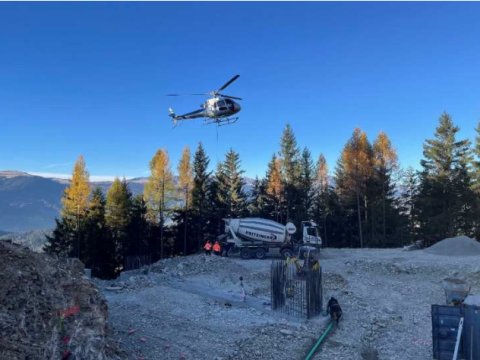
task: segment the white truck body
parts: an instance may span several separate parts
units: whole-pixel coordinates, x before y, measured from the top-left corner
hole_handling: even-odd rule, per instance
[[[271,220],[260,218],[238,218],[234,219],[224,219],[225,223],[225,228],[226,242],[231,245],[240,250],[243,258],[253,257],[264,258],[266,253],[280,253],[284,256],[292,256],[298,244],[292,241],[292,236],[296,231],[295,227],[291,222],[284,225]],[[318,234],[316,224],[312,222],[302,222],[302,240],[300,244],[311,245],[311,246],[320,247],[322,242]]]

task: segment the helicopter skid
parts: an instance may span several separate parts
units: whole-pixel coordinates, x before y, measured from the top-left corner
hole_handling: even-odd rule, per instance
[[[236,122],[239,118],[240,117],[229,117],[225,118],[209,119],[204,120],[206,125],[211,124],[217,124],[217,126],[222,126],[232,124]]]

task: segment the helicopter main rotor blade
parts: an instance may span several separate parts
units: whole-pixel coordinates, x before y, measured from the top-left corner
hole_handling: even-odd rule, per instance
[[[205,96],[210,94],[207,93],[197,93],[193,94],[167,94],[164,96]]]
[[[225,98],[227,98],[239,100],[243,100],[242,98],[228,95],[221,94],[217,94]]]
[[[230,79],[230,80],[217,90],[217,92],[223,90],[227,87],[233,82],[238,79],[238,77],[241,75],[235,75],[234,77]]]

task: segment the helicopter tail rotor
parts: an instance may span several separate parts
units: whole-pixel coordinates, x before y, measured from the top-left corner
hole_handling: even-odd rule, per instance
[[[172,119],[172,121],[174,125],[174,128],[177,124],[177,120],[176,115],[173,109],[170,106],[169,111],[169,115]]]

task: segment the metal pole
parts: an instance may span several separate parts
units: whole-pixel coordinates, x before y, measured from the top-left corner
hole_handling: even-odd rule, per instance
[[[452,360],[457,360],[458,353],[461,336],[462,331],[463,327],[464,318],[462,316],[460,319],[456,342],[455,347],[453,358]]]

